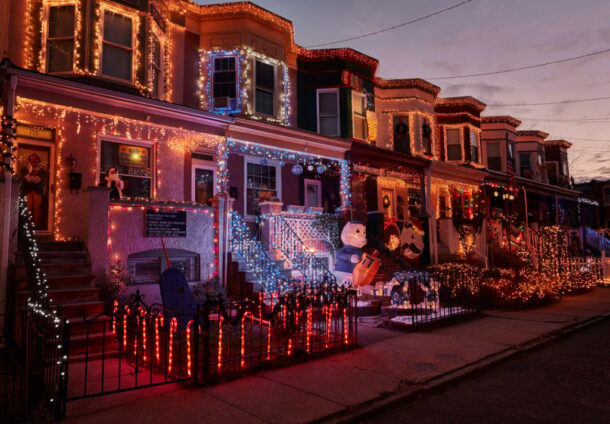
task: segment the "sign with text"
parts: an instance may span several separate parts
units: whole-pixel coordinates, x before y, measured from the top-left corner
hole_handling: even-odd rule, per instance
[[[186,237],[186,211],[159,211],[148,209],[146,211],[145,227],[146,237]]]
[[[131,145],[119,145],[119,164],[122,166],[145,168],[148,167],[148,158],[149,154],[148,149]]]

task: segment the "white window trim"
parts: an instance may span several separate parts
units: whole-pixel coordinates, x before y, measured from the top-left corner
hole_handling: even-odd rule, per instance
[[[304,199],[303,203],[305,207],[323,207],[322,202],[322,185],[320,180],[313,179],[309,179],[305,178],[304,181]],[[318,196],[318,206],[307,205],[307,186],[309,185],[314,185],[318,187],[317,198]]]
[[[196,169],[203,169],[212,171],[213,179],[213,195],[217,195],[217,173],[218,169],[215,162],[208,161],[200,159],[192,159],[191,172],[191,201],[195,203],[196,195],[195,172]]]
[[[132,84],[134,83],[136,75],[136,68],[137,64],[136,61],[137,51],[136,53],[137,35],[138,29],[136,25],[138,16],[137,13],[131,13],[122,9],[118,10],[103,3],[100,6],[100,16],[99,21],[100,29],[99,46],[98,44],[99,54],[99,76],[113,81]],[[126,80],[112,76],[103,73],[104,31],[104,24],[106,11],[124,16],[131,20],[132,28],[131,57],[131,63],[132,61],[130,80]]]
[[[99,185],[100,181],[101,167],[101,157],[102,141],[109,141],[115,143],[134,145],[150,148],[151,155],[150,156],[150,166],[151,174],[150,178],[151,182],[151,187],[150,200],[154,200],[158,197],[156,175],[157,177],[157,167],[155,143],[151,141],[137,140],[130,139],[125,137],[121,137],[98,133],[96,138],[97,150],[95,185]],[[133,176],[139,178],[147,178],[145,177]]]
[[[166,73],[165,64],[165,35],[154,21],[151,26],[150,30],[154,36],[158,39],[160,48],[160,62],[158,95],[158,99],[164,99],[165,95],[165,71]],[[149,75],[148,76],[150,82],[152,78],[150,70],[152,67],[152,60],[148,63],[149,71]],[[147,58],[150,58],[149,54],[152,47],[153,46],[149,45],[147,51]]]
[[[322,134],[320,131],[320,104],[319,100],[320,96],[320,93],[336,93],[337,113],[337,118],[336,116],[337,124],[337,134],[325,134],[331,136],[340,136],[341,132],[340,123],[340,109],[339,88],[327,88],[323,89],[316,89],[316,105],[317,127],[317,133]],[[326,116],[331,116],[330,114]]]
[[[278,114],[278,87],[279,89],[277,70],[278,70],[276,64],[261,58],[254,57],[253,76],[253,98],[254,100],[253,109],[256,115],[263,117],[277,118]],[[273,67],[274,81],[273,101],[273,113],[274,114],[270,115],[257,111],[256,104],[256,95],[257,91],[256,76],[256,63],[257,61]],[[267,91],[265,88],[261,88],[263,91]]]
[[[44,12],[43,22],[47,24],[41,28],[42,34],[41,41],[42,55],[44,62],[44,72],[55,75],[60,75],[73,74],[76,67],[77,48],[76,41],[78,35],[76,31],[77,22],[79,11],[76,2],[71,2],[59,0],[44,3],[44,7],[43,14]],[[74,11],[73,42],[73,58],[72,69],[68,71],[49,72],[49,60],[48,56],[49,52],[48,46],[49,40],[50,10],[51,7],[59,7],[61,6],[74,6]]]
[[[352,127],[352,138],[356,140],[363,141],[368,141],[366,111],[366,94],[355,90],[351,90],[352,110],[351,109]],[[364,133],[365,138],[359,138],[355,136],[355,114],[353,102],[353,97],[354,95],[358,96],[364,99],[365,105],[363,112],[364,112],[364,117],[358,117],[358,119],[364,119],[364,129],[365,135]]]
[[[263,158],[255,156],[244,156],[244,163],[243,196],[243,205],[244,217],[250,220],[255,219],[256,215],[251,215],[247,213],[247,189],[248,191],[247,180],[248,176],[247,171],[247,165],[250,163],[260,165]],[[274,166],[276,169],[276,186],[277,198],[282,202],[282,177],[281,172],[282,168],[279,161],[267,159],[267,164],[264,166]]]
[[[236,108],[239,108],[240,86],[239,63],[240,57],[236,54],[228,54],[224,55],[215,55],[210,59],[212,62],[210,67],[211,71],[211,75],[209,77],[211,81],[210,104],[211,105],[210,110],[228,110],[231,108],[216,108],[215,102],[214,91],[215,64],[215,59],[230,58],[235,58],[235,94]]]
[[[452,163],[461,163],[465,161],[464,136],[464,125],[445,125],[443,129],[444,135],[444,143],[445,161]],[[461,159],[457,160],[450,160],[448,157],[448,143],[447,130],[458,130],[460,142]]]

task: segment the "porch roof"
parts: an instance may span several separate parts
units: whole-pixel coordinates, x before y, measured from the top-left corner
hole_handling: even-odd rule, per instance
[[[427,159],[413,156],[403,153],[370,145],[362,142],[353,141],[351,144],[351,149],[349,153],[349,158],[352,162],[373,167],[386,168],[393,169],[403,167],[409,168],[416,172],[423,173],[426,168],[430,165],[431,161]]]
[[[486,170],[457,164],[438,161],[434,161],[431,166],[431,177],[465,184],[479,184],[485,180],[485,178],[488,174]]]
[[[525,187],[526,190],[540,194],[546,194],[557,195],[575,200],[582,195],[581,191],[561,187],[536,181],[521,177],[515,175],[513,185],[520,187]],[[485,181],[501,184],[510,184],[510,179],[507,174],[496,171],[487,171],[488,175],[486,176]]]

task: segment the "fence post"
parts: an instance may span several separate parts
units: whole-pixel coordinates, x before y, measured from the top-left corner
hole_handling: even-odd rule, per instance
[[[210,309],[210,304],[209,295],[206,295],[204,303],[203,312],[203,329],[202,333],[203,341],[203,377],[205,381],[209,376],[209,370],[210,348],[210,323],[209,319]],[[219,312],[219,325],[221,325],[220,322],[220,309]]]

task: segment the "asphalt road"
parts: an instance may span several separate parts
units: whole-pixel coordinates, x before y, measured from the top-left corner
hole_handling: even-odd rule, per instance
[[[539,423],[610,423],[610,319],[600,323],[483,371],[458,382],[426,393],[359,422],[370,423],[403,423],[416,424],[437,423],[441,424],[458,423],[516,423],[520,424]]]

